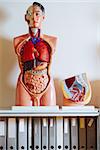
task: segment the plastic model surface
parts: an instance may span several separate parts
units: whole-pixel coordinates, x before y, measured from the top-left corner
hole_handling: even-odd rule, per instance
[[[14,38],[14,43],[15,51],[17,55],[20,68],[21,72],[18,79],[16,90],[16,105],[21,106],[37,106],[56,105],[56,101],[55,90],[53,80],[50,75],[50,65],[52,60],[52,56],[55,50],[57,38],[52,36],[42,34],[42,23],[45,18],[45,10],[43,6],[39,3],[35,2],[30,6],[26,12],[25,17],[25,19],[28,24],[29,29],[29,33],[19,36]]]
[[[63,104],[66,105],[84,105],[88,103],[89,103],[89,102],[91,99],[91,87],[86,75],[86,73],[82,73],[82,74],[68,78],[68,79],[63,80],[61,84],[64,97]]]

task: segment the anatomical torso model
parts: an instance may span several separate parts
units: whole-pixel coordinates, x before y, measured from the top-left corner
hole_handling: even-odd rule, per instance
[[[16,105],[21,106],[39,106],[56,105],[56,101],[55,90],[53,80],[50,75],[50,66],[52,58],[52,56],[55,50],[57,38],[55,37],[42,34],[41,29],[43,19],[44,21],[45,16],[45,12],[44,8],[40,3],[34,2],[28,9],[25,16],[25,20],[27,21],[29,28],[29,33],[27,34],[22,35],[18,37],[14,38],[14,43],[15,51],[18,57],[19,64],[21,72],[18,79],[16,91]]]

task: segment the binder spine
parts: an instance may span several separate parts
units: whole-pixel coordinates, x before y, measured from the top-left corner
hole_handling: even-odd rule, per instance
[[[43,149],[48,150],[48,117],[44,118],[42,118],[42,150],[45,150]]]
[[[96,145],[97,141],[96,143],[97,139],[97,130],[96,126],[97,122],[96,123],[97,119],[98,118],[93,117],[89,117],[86,119],[87,129],[87,150],[94,150],[92,149],[96,150],[97,148],[97,143]]]
[[[34,150],[38,150],[36,149],[41,150],[41,140],[42,142],[41,138],[42,134],[41,136],[41,128],[42,130],[41,125],[41,118],[33,118],[33,140]]]
[[[79,124],[78,122],[79,128],[79,136],[78,134],[79,140],[79,150],[86,150],[86,119],[84,117],[80,117],[78,118],[79,120]]]
[[[15,130],[17,130],[17,126],[15,125],[17,125],[16,120],[16,118],[8,118],[7,122],[8,120],[7,124],[8,128],[7,133],[7,150],[11,150],[12,149],[16,150],[17,148],[17,137],[16,139],[17,135],[17,131]]]
[[[6,150],[7,146],[7,134],[6,136],[7,130],[7,118],[0,118],[0,149],[2,149]]]
[[[63,150],[63,117],[56,117],[56,150]]]
[[[100,114],[97,119],[97,150],[100,150]]]
[[[78,122],[77,118],[71,118],[71,150],[75,150],[73,149],[78,150]]]
[[[28,120],[28,132],[27,133],[28,137],[28,141],[27,139],[28,143],[28,150],[32,150],[33,149],[32,138],[33,140],[32,132],[32,128],[33,124],[32,121],[32,117],[29,117]]]
[[[67,150],[65,149],[70,150],[70,123],[69,118],[64,117],[64,126],[63,137],[63,141],[64,147],[63,145],[64,149],[65,150]]]
[[[51,118],[50,116],[49,121],[49,132],[48,136],[49,140],[49,150],[51,150],[56,149],[55,144],[55,137],[56,139],[55,134],[55,124],[56,126],[55,121],[55,117]]]
[[[27,150],[27,118],[18,118],[18,150],[23,150],[21,149]]]

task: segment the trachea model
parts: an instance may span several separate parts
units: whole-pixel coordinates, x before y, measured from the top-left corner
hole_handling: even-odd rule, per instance
[[[43,6],[40,3],[34,2],[28,9],[25,16],[25,20],[27,21],[29,28],[29,33],[27,34],[22,35],[18,37],[14,38],[14,43],[15,51],[18,57],[19,64],[21,72],[19,76],[16,91],[16,105],[21,106],[41,106],[56,105],[55,89],[54,86],[53,80],[50,75],[50,67],[52,56],[55,50],[57,38],[55,37],[42,34],[41,29],[43,20],[45,19],[45,10]]]
[[[63,105],[84,105],[88,103],[89,103],[89,102],[91,99],[91,87],[86,75],[86,73],[82,73],[82,74],[68,78],[62,81],[61,84],[64,97],[63,101]]]

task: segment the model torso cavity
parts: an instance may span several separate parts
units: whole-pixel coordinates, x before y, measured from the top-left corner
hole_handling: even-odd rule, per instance
[[[52,52],[52,43],[51,41],[51,46],[47,41],[49,36],[46,37],[46,36],[47,35],[43,36],[47,38],[46,39],[46,40],[42,38],[37,37],[39,38],[30,37],[26,35],[27,36],[17,37],[20,38],[21,43],[20,41],[19,43],[16,38],[15,41],[15,42],[17,41],[16,51],[19,57],[19,62],[21,70],[21,72],[23,75],[22,80],[24,84],[29,91],[30,92],[34,94],[38,94],[44,91],[46,88],[50,80],[49,69],[50,64],[51,60]],[[21,40],[22,37],[26,38]],[[50,40],[52,39],[50,36]]]

